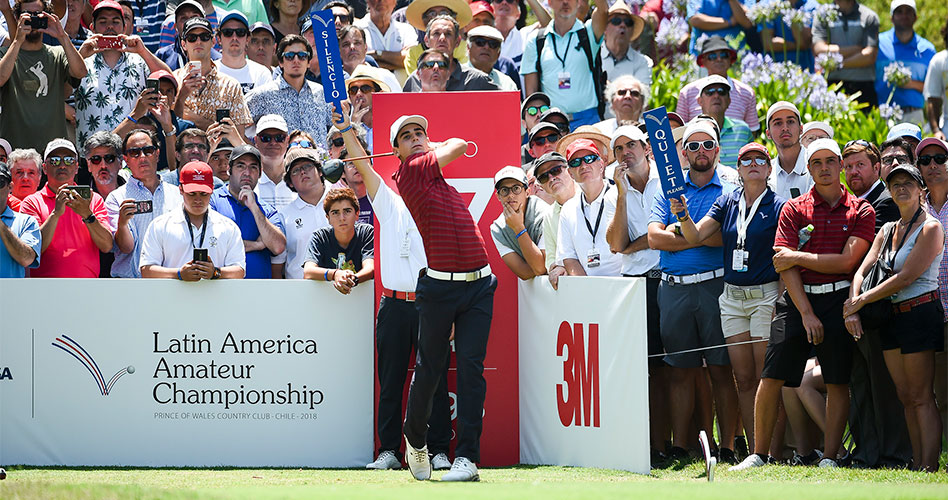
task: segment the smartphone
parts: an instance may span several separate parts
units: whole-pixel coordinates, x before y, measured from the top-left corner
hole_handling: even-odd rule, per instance
[[[200,73],[202,68],[202,64],[201,61],[191,61],[188,63],[190,66],[189,72],[192,73]]]
[[[92,194],[91,186],[75,185],[64,186],[65,188],[76,192],[81,198],[86,199],[91,199],[91,192]]]
[[[150,200],[142,200],[140,201],[136,201],[136,206],[134,214],[151,213],[153,210],[153,202]]]
[[[124,47],[124,43],[120,37],[116,36],[104,36],[99,39],[97,44],[98,48],[107,49],[111,49],[120,50]]]
[[[33,30],[46,29],[48,28],[48,19],[45,15],[41,15],[37,13],[31,13],[30,18],[28,24]]]
[[[193,251],[193,262],[209,262],[208,255],[208,249],[204,248],[195,248]]]
[[[220,123],[222,122],[223,118],[229,118],[230,116],[230,110],[228,109],[216,109],[216,120],[219,124]]]
[[[145,88],[150,90],[159,91],[159,79],[155,79],[149,78],[147,80],[146,78]]]

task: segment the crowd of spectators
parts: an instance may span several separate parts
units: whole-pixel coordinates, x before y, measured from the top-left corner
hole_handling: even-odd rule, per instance
[[[786,459],[799,465],[937,468],[948,397],[945,350],[948,267],[944,226],[948,221],[948,53],[913,31],[918,14],[914,0],[891,1],[892,29],[879,34],[879,14],[854,0],[835,0],[835,21],[753,23],[742,0],[689,0],[686,15],[692,33],[680,46],[694,54],[701,78],[685,83],[669,116],[686,183],[682,197],[665,198],[642,116],[650,107],[652,73],[658,57],[650,40],[668,0],[645,3],[520,0],[330,0],[195,0],[134,2],[110,0],[0,0],[0,200],[5,202],[0,229],[0,278],[307,279],[330,282],[342,295],[375,276],[375,258],[381,259],[384,302],[379,311],[380,442],[375,468],[399,468],[401,390],[419,318],[408,316],[426,254],[405,204],[362,159],[380,133],[408,157],[412,141],[426,134],[427,121],[414,115],[386,130],[374,130],[373,94],[388,92],[509,91],[521,94],[521,164],[496,166],[495,191],[504,213],[491,225],[490,238],[509,269],[520,279],[544,278],[556,290],[561,276],[644,277],[647,293],[647,332],[649,357],[650,438],[654,465],[689,459],[697,429],[718,437],[713,452],[739,470]],[[834,122],[806,122],[795,104],[780,100],[761,113],[754,88],[728,74],[740,57],[737,49],[764,52],[811,69],[817,55],[842,60],[824,76],[872,107],[895,102],[904,110],[904,123],[891,127],[882,145],[859,137],[842,145],[834,141]],[[323,94],[309,13],[325,9],[334,14],[348,94],[342,122]],[[448,468],[446,392],[437,388],[429,442],[435,468]],[[911,73],[895,87],[885,75],[897,61]],[[796,8],[816,10],[816,1],[798,0]],[[381,232],[380,246],[373,245],[376,220]]]

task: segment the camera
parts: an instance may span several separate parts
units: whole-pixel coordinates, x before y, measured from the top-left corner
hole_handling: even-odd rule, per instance
[[[44,29],[48,28],[48,18],[44,14],[40,13],[31,13],[30,18],[28,22],[28,26],[33,30],[37,30]]]

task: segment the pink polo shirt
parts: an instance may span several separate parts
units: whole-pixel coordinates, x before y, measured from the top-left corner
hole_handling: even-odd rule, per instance
[[[97,278],[99,274],[99,251],[92,239],[89,230],[82,221],[80,216],[67,206],[58,222],[54,235],[48,247],[42,252],[41,265],[37,268],[30,270],[30,277],[69,278]],[[21,213],[34,216],[41,226],[54,212],[56,195],[47,185],[39,191],[24,198],[20,208]],[[90,207],[97,220],[108,227],[107,211],[102,197],[93,191]]]

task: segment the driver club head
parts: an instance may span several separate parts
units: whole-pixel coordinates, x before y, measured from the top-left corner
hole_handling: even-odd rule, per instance
[[[332,159],[325,161],[322,165],[323,175],[326,180],[331,183],[337,183],[342,176],[344,171],[344,161],[337,159]]]

